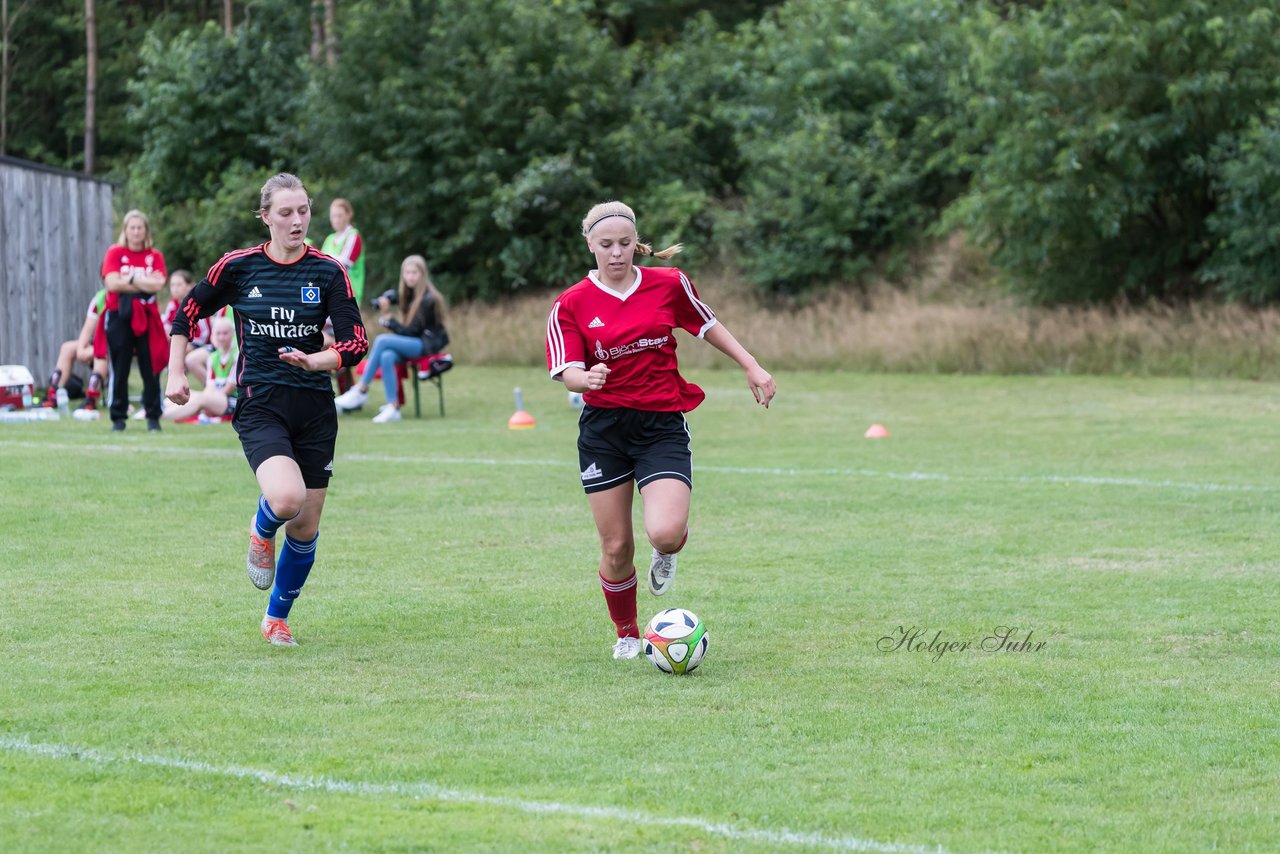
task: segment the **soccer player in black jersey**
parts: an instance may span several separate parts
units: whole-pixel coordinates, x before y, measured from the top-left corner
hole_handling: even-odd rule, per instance
[[[256,588],[272,590],[260,631],[273,645],[296,646],[286,619],[314,563],[319,524],[332,467],[338,421],[328,372],[358,364],[369,345],[347,273],[339,262],[304,243],[311,216],[311,201],[300,179],[283,172],[269,179],[261,190],[259,215],[270,231],[269,243],[224,255],[180,305],[172,326],[167,399],[182,405],[191,395],[183,367],[191,324],[231,304],[240,348],[235,376],[240,400],[232,421],[262,492],[250,531],[246,569]],[[325,348],[321,331],[328,316],[333,320],[335,343]],[[285,526],[285,541],[277,564],[274,539],[279,528]]]

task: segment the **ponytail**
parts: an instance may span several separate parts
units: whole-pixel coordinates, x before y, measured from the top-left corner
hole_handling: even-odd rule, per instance
[[[644,255],[650,255],[661,260],[666,260],[671,258],[678,254],[683,250],[683,243],[677,243],[660,251],[655,252],[650,244],[637,242],[636,247],[637,254]]]

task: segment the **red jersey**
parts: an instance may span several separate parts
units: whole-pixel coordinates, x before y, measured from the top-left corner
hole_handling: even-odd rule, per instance
[[[159,250],[153,248],[134,252],[126,246],[117,244],[109,247],[103,261],[101,274],[104,278],[111,273],[119,273],[126,279],[135,272],[147,275],[158,273],[167,277],[167,272],[163,255]],[[106,298],[106,309],[112,311],[119,310],[119,293],[108,290]],[[155,302],[155,295],[135,294],[137,300],[143,302]]]
[[[552,308],[547,325],[546,356],[551,378],[559,378],[565,369],[603,363],[611,370],[603,389],[585,392],[583,401],[592,406],[662,412],[691,411],[706,397],[700,388],[685,381],[678,372],[674,331],[678,328],[700,338],[717,322],[713,311],[700,300],[691,282],[678,268],[636,267],[634,284],[621,294],[599,282],[596,270],[560,295]]]

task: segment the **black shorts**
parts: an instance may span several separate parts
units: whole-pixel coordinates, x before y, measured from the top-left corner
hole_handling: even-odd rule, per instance
[[[692,488],[691,437],[684,414],[680,412],[652,412],[621,408],[600,408],[585,406],[580,417],[578,447],[581,477],[585,493],[607,490],[633,479],[639,489],[653,480],[668,478],[681,479]]]
[[[242,390],[238,396],[233,418],[233,425],[240,438],[245,455],[254,473],[264,460],[276,456],[287,456],[298,464],[307,489],[325,489],[331,476],[337,432],[337,414],[331,392],[277,385],[260,385],[249,392]]]

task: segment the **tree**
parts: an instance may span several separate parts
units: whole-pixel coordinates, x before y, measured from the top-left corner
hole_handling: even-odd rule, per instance
[[[391,286],[402,256],[420,250],[428,257],[434,277],[455,294],[494,296],[565,279],[581,266],[576,225],[587,206],[607,193],[620,194],[646,179],[600,157],[613,131],[630,116],[623,107],[632,76],[630,58],[588,22],[585,2],[476,4],[463,0],[442,0],[426,5],[403,0],[353,5],[344,19],[343,45],[336,68],[319,70],[300,134],[307,142],[304,166],[354,203],[359,224],[369,237],[370,279]],[[637,136],[631,144],[637,148],[652,141]]]
[[[324,13],[323,22],[325,57],[326,65],[331,68],[337,64],[337,43],[336,0],[323,0]]]
[[[0,156],[7,152],[8,130],[8,99],[11,77],[11,45],[14,26],[23,13],[31,5],[31,0],[25,0],[10,13],[9,0],[0,0]]]
[[[197,29],[186,29],[167,42],[152,32],[141,46],[142,67],[128,89],[135,102],[127,117],[143,148],[130,167],[129,187],[150,211],[164,212],[166,254],[174,257],[174,266],[200,267],[230,248],[252,242],[262,231],[251,215],[256,204],[253,192],[271,172],[298,169],[293,128],[307,82],[307,32],[291,24],[297,7],[288,0],[255,0],[247,4],[249,13],[228,40],[218,24],[209,20]]]
[[[310,61],[316,65],[320,64],[323,53],[324,35],[324,30],[322,12],[322,0],[311,0],[309,11],[309,16],[311,36],[310,49]]]
[[[638,43],[652,46],[670,44],[681,38],[686,23],[700,14],[709,16],[717,29],[728,30],[742,23],[757,20],[767,9],[783,5],[779,0],[597,0],[586,9],[589,18],[600,25],[619,46],[630,46]]]
[[[84,173],[93,176],[95,163],[94,157],[95,151],[97,72],[98,51],[94,0],[85,0],[86,66],[84,146]]]

